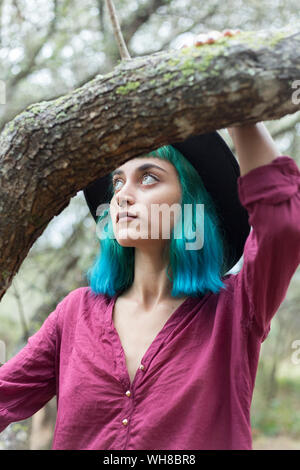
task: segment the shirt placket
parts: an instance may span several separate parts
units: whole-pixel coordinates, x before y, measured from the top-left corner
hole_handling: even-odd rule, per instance
[[[132,420],[135,410],[135,392],[139,386],[142,380],[146,378],[147,372],[153,359],[166,341],[173,328],[180,320],[181,314],[179,310],[169,319],[153,341],[145,353],[136,372],[132,383],[131,384],[126,364],[125,354],[118,334],[111,320],[112,311],[115,300],[114,296],[108,307],[106,314],[106,330],[109,336],[110,342],[112,347],[114,360],[114,370],[121,385],[124,399],[124,406],[122,415],[120,419],[120,430],[119,437],[114,444],[114,448],[120,450],[126,450],[130,436],[130,432],[132,425]]]

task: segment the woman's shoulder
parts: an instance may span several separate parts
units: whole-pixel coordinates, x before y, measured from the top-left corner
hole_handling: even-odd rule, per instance
[[[76,319],[83,314],[90,313],[96,308],[98,312],[105,309],[110,302],[111,298],[106,295],[102,294],[95,294],[89,286],[81,286],[69,292],[61,301],[58,305],[60,312],[60,316],[64,322],[71,322]]]

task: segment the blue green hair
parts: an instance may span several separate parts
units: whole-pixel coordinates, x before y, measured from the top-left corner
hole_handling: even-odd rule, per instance
[[[178,238],[174,237],[175,224],[170,234],[169,253],[169,262],[165,272],[172,283],[171,296],[176,297],[188,296],[197,297],[210,292],[217,293],[225,286],[222,279],[226,272],[224,259],[225,243],[220,230],[219,221],[213,201],[197,171],[181,153],[171,145],[166,145],[138,158],[145,158],[154,157],[167,160],[174,165],[181,185],[182,193],[181,205],[182,209],[182,218],[178,221],[184,224],[183,236]],[[114,236],[109,210],[101,212],[97,220],[97,226],[106,216],[108,220],[104,228],[108,236],[99,238],[100,249],[92,264],[85,273],[89,285],[94,295],[105,294],[111,297],[126,290],[132,285],[134,277],[134,267],[135,247],[124,247],[120,245]],[[194,231],[197,229],[196,220],[196,204],[204,204],[204,241],[201,249],[186,249],[186,243],[191,243],[191,239],[187,238],[186,227]],[[193,209],[186,214],[183,210],[184,204],[190,204]],[[113,189],[112,182],[110,179],[110,200],[113,196]],[[168,274],[171,268],[172,277]]]

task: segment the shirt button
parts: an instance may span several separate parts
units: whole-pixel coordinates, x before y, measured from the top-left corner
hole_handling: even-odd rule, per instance
[[[144,370],[144,368],[145,368],[143,364],[142,364],[138,367],[142,370]]]
[[[131,395],[131,394],[130,390],[128,390],[127,389],[126,394],[129,398]]]
[[[127,418],[126,420],[125,418],[122,422],[124,426],[126,426],[128,422]]]

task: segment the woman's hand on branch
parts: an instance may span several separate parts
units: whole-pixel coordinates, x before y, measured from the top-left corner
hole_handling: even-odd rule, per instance
[[[213,30],[206,33],[203,33],[195,35],[193,39],[193,46],[199,46],[207,44],[211,44],[215,42],[219,39],[223,37],[231,37],[241,32],[239,29],[226,29],[222,31]],[[192,44],[185,44],[181,45],[180,49],[183,48],[188,47]]]
[[[195,47],[202,46],[202,45],[215,43],[219,39],[225,37],[231,37],[241,32],[239,29],[226,29],[222,31],[213,30],[206,33],[202,33],[194,36],[192,45]],[[233,142],[234,142],[234,128],[232,127],[233,128],[228,127],[227,130]],[[189,45],[184,43],[179,49],[189,47]]]

